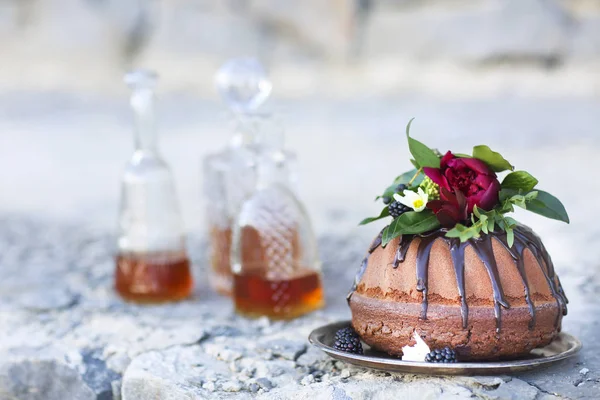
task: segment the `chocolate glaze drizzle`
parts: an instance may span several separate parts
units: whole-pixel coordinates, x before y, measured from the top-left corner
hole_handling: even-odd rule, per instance
[[[366,269],[368,262],[369,257],[382,243],[382,239],[383,231],[386,229],[384,228],[378,235],[374,240],[369,248],[367,256],[362,260],[361,265],[356,275],[351,289],[346,297],[348,304],[352,295],[356,290],[358,284],[362,278]]]
[[[467,329],[469,312],[466,299],[465,284],[465,265],[464,258],[466,246],[471,246],[477,255],[482,261],[489,275],[492,287],[497,333],[501,328],[501,308],[509,309],[510,305],[505,298],[500,279],[497,263],[493,252],[492,239],[496,240],[508,251],[523,282],[525,298],[531,317],[529,324],[529,329],[533,329],[536,320],[535,307],[532,299],[525,269],[524,258],[524,250],[529,250],[536,260],[538,265],[544,276],[560,311],[557,315],[555,326],[559,326],[562,316],[567,314],[567,306],[568,300],[565,295],[560,282],[554,271],[554,266],[540,238],[529,228],[519,224],[514,230],[514,242],[512,247],[508,246],[505,232],[492,232],[475,239],[462,243],[456,238],[449,238],[445,236],[446,230],[441,229],[428,233],[417,235],[404,235],[399,242],[393,262],[393,268],[397,268],[405,259],[407,252],[414,237],[419,236],[420,242],[417,250],[416,265],[417,291],[422,292],[422,300],[421,319],[427,319],[428,270],[431,250],[434,243],[437,239],[443,240],[449,247],[455,273],[456,281],[461,302],[461,312],[463,329]],[[368,264],[369,255],[375,251],[382,243],[382,233],[380,233],[370,246],[368,254],[363,260],[354,281],[352,288],[347,297],[349,301],[364,273]]]

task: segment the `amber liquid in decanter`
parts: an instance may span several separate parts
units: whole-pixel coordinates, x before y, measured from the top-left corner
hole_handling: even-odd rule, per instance
[[[276,280],[270,280],[260,276],[247,274],[234,276],[234,284],[235,290],[234,297],[236,312],[249,317],[255,317],[266,316],[272,319],[281,320],[290,320],[323,307],[324,303],[321,279],[319,274],[309,271],[307,275],[296,278]]]
[[[267,100],[271,91],[271,83],[263,66],[258,60],[251,58],[234,58],[223,64],[216,74],[216,86],[231,114],[232,134],[228,145],[219,152],[208,155],[204,160],[203,167],[207,230],[209,238],[209,280],[214,290],[223,295],[231,296],[233,283],[231,267],[232,225],[236,214],[242,202],[251,195],[255,188],[255,174],[252,163],[253,159],[250,155],[254,150],[256,132],[265,117],[255,111]],[[226,181],[230,181],[232,190],[226,187]]]
[[[180,300],[191,294],[193,282],[190,264],[185,247],[185,235],[175,189],[174,180],[169,166],[160,154],[154,120],[154,87],[157,79],[155,74],[150,71],[137,70],[127,74],[125,80],[132,89],[131,104],[134,113],[135,127],[135,151],[126,165],[122,179],[121,203],[118,221],[117,251],[114,286],[118,294],[127,300],[137,302],[163,302]]]
[[[234,275],[233,295],[236,312],[242,315],[253,318],[265,316],[275,320],[290,320],[324,307],[324,295],[320,271],[314,269],[314,265],[301,266],[297,232],[293,232],[292,239],[284,249],[279,246],[272,247],[273,242],[285,243],[286,240],[265,241],[261,239],[259,232],[251,227],[244,227],[241,232],[242,238],[241,260],[242,272]],[[273,259],[279,267],[269,269],[268,264],[273,265]],[[293,259],[285,261],[282,259],[289,256]],[[287,264],[287,268],[280,268]]]
[[[187,257],[182,253],[158,252],[150,253],[129,253],[119,254],[116,259],[115,289],[122,297],[128,300],[142,303],[146,302],[150,303],[176,301],[188,297],[193,287],[193,280],[190,270],[190,263]]]
[[[230,297],[232,288],[232,276],[230,260],[231,244],[231,227],[224,228],[213,225],[210,229],[210,262],[212,274],[211,277],[211,283],[214,289],[219,293]]]

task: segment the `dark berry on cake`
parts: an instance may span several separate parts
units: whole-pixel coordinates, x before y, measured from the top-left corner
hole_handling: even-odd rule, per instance
[[[357,333],[350,327],[346,327],[337,331],[335,335],[335,341],[333,346],[336,350],[340,350],[346,352],[357,354],[363,354],[363,350],[361,342],[359,337]]]
[[[395,190],[396,193],[402,194],[403,191],[407,189],[407,185],[403,184],[398,184]]]
[[[395,201],[389,205],[389,211],[390,215],[394,218],[398,217],[405,212],[410,211],[410,208],[401,203],[397,201]]]

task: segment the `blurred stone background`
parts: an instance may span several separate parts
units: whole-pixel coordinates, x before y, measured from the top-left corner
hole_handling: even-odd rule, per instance
[[[598,92],[597,66],[600,62],[600,1],[594,0],[183,0],[1,0],[0,5],[0,39],[2,55],[1,87],[8,89],[70,89],[105,91],[119,87],[121,72],[132,65],[150,65],[164,74],[164,90],[183,90],[212,95],[212,73],[226,58],[245,54],[258,55],[271,68],[279,96],[297,96],[310,94],[345,95],[361,93],[393,94],[402,89],[426,89],[438,92],[447,89],[471,92],[483,92],[497,87],[497,80],[519,72],[510,81],[520,86],[519,76],[530,82],[522,90],[568,91],[589,94]],[[475,88],[467,83],[490,75],[492,71],[503,72],[490,81],[484,79]],[[552,78],[552,88],[545,87]]]
[[[318,231],[353,229],[357,220],[377,210],[371,202],[372,195],[409,164],[405,163],[407,152],[402,132],[407,121],[415,116],[414,134],[434,147],[468,150],[474,144],[485,143],[512,154],[515,165],[543,174],[541,164],[552,161],[540,146],[573,153],[597,151],[600,118],[600,1],[592,0],[35,0],[0,0],[0,170],[0,209],[10,212],[34,212],[46,216],[75,217],[114,228],[121,167],[132,151],[130,118],[122,73],[133,67],[155,68],[161,76],[159,106],[163,152],[174,168],[189,230],[202,226],[200,159],[226,143],[229,129],[225,108],[216,95],[212,79],[218,66],[230,57],[256,55],[267,65],[276,88],[268,106],[285,120],[290,147],[299,152],[303,195],[315,219]]]

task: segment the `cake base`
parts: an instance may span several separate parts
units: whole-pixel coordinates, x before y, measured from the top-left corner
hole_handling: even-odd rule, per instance
[[[535,304],[536,323],[530,328],[531,315],[527,305],[501,310],[502,326],[500,332],[496,333],[496,323],[493,306],[469,306],[468,329],[463,329],[460,305],[441,305],[430,302],[426,320],[420,320],[421,303],[407,303],[373,298],[354,293],[350,299],[350,306],[352,313],[352,325],[363,341],[375,349],[397,356],[402,356],[402,347],[415,344],[413,337],[414,330],[419,334],[431,349],[442,348],[448,346],[455,349],[461,361],[477,360],[513,359],[526,355],[534,348],[547,345],[555,338],[559,331],[555,324],[559,310],[555,302]]]

